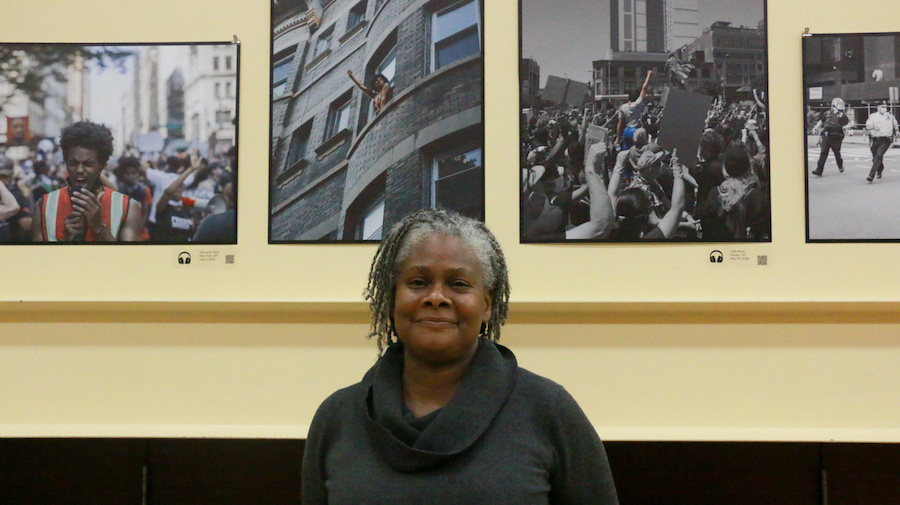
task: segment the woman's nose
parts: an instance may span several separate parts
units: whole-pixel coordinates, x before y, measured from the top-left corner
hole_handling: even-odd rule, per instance
[[[438,305],[445,304],[449,303],[449,299],[446,295],[445,291],[445,287],[439,283],[435,283],[429,291],[426,296],[424,300],[426,304],[434,305]]]

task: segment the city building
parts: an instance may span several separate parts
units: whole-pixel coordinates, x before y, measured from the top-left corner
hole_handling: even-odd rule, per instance
[[[593,91],[595,100],[610,99],[620,100],[626,97],[632,90],[639,89],[645,79],[648,70],[653,70],[654,76],[649,83],[647,92],[649,96],[661,95],[664,89],[665,81],[664,75],[665,65],[668,55],[664,53],[610,52],[605,59],[593,61]]]
[[[696,67],[686,84],[694,90],[731,99],[752,99],[752,89],[767,89],[767,54],[765,20],[761,20],[756,27],[733,26],[728,21],[718,21],[701,32],[699,22],[700,0],[610,0],[610,49],[605,58],[593,61],[593,76],[591,87],[595,99],[611,98],[620,99],[641,85],[649,69],[657,75],[649,83],[648,94],[662,94],[665,84],[665,63],[671,53],[675,53],[682,61],[692,63]]]
[[[805,84],[809,86],[820,87],[831,87],[845,84],[861,82],[865,80],[865,66],[864,37],[860,35],[847,35],[832,37],[810,37],[804,39],[803,65]],[[897,77],[890,65],[883,64],[896,59],[882,54],[877,58],[882,63],[879,67],[888,71],[887,75],[888,79]],[[895,40],[894,36],[878,37],[891,43]],[[872,59],[876,59],[874,53]]]
[[[192,44],[165,46],[139,46],[133,59],[135,80],[133,86],[125,90],[121,101],[122,105],[121,138],[147,152],[158,150],[160,142],[165,150],[196,149],[205,156],[221,156],[236,144],[237,68],[237,46],[230,44]]]
[[[535,60],[529,58],[525,59],[520,60],[519,74],[520,80],[520,99],[523,107],[538,105],[540,98],[540,67]]]
[[[166,129],[172,136],[177,135],[179,124],[183,125],[183,137],[188,140],[191,146],[205,146],[211,155],[223,155],[236,144],[237,86],[237,54],[235,45],[220,44],[216,45],[192,45],[187,48],[187,61],[175,69],[161,82],[165,87],[166,113]]]
[[[383,230],[410,212],[424,207],[439,206],[484,219],[483,119],[483,17],[481,0],[309,0],[276,0],[272,7],[272,103],[269,236],[271,242],[379,240]],[[352,82],[348,71],[368,87],[376,73],[388,79],[394,95],[376,113],[373,100]]]
[[[834,98],[842,98],[848,106],[848,114],[855,123],[864,123],[878,102],[888,102],[895,113],[900,99],[900,37],[893,35],[842,35],[831,37],[810,37],[804,39],[803,67],[807,104],[814,109],[828,108]]]
[[[661,52],[665,50],[666,0],[610,0],[610,47],[612,52]]]
[[[728,21],[717,21],[705,30],[699,38],[679,50],[678,54],[681,59],[694,65],[696,69],[691,79],[693,88],[710,94],[723,95],[730,99],[752,99],[752,89],[767,90],[767,47],[765,26],[762,20],[757,27],[732,26]]]
[[[699,0],[665,0],[665,51],[672,51],[691,43],[701,36],[699,16]]]

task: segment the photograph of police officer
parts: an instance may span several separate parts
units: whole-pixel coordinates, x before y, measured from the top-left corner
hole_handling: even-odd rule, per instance
[[[900,240],[900,220],[893,218],[900,210],[900,201],[895,197],[900,189],[900,150],[895,149],[898,132],[897,114],[900,103],[900,73],[897,69],[900,33],[817,34],[803,37],[803,88],[806,116],[806,208],[807,242],[875,242]]]

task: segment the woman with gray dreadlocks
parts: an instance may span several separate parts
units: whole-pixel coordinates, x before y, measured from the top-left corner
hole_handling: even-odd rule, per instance
[[[603,444],[577,403],[560,385],[519,368],[511,351],[497,342],[508,312],[509,286],[506,263],[498,241],[481,222],[444,210],[424,209],[402,219],[383,239],[373,261],[365,294],[372,312],[371,334],[377,341],[381,357],[359,383],[334,393],[318,408],[306,441],[302,475],[302,504],[373,504],[617,504],[617,498]]]

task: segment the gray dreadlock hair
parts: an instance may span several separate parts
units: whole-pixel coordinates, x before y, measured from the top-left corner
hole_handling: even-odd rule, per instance
[[[420,210],[407,216],[391,228],[386,237],[382,239],[371,265],[367,287],[364,291],[364,295],[370,306],[371,316],[371,328],[368,338],[376,337],[380,353],[397,339],[393,323],[393,309],[398,269],[415,245],[427,236],[438,234],[459,238],[473,250],[481,263],[485,285],[491,292],[491,315],[489,321],[483,326],[481,336],[496,342],[500,338],[501,327],[507,319],[510,289],[507,266],[501,247],[494,236],[483,223],[451,211],[430,208]]]

